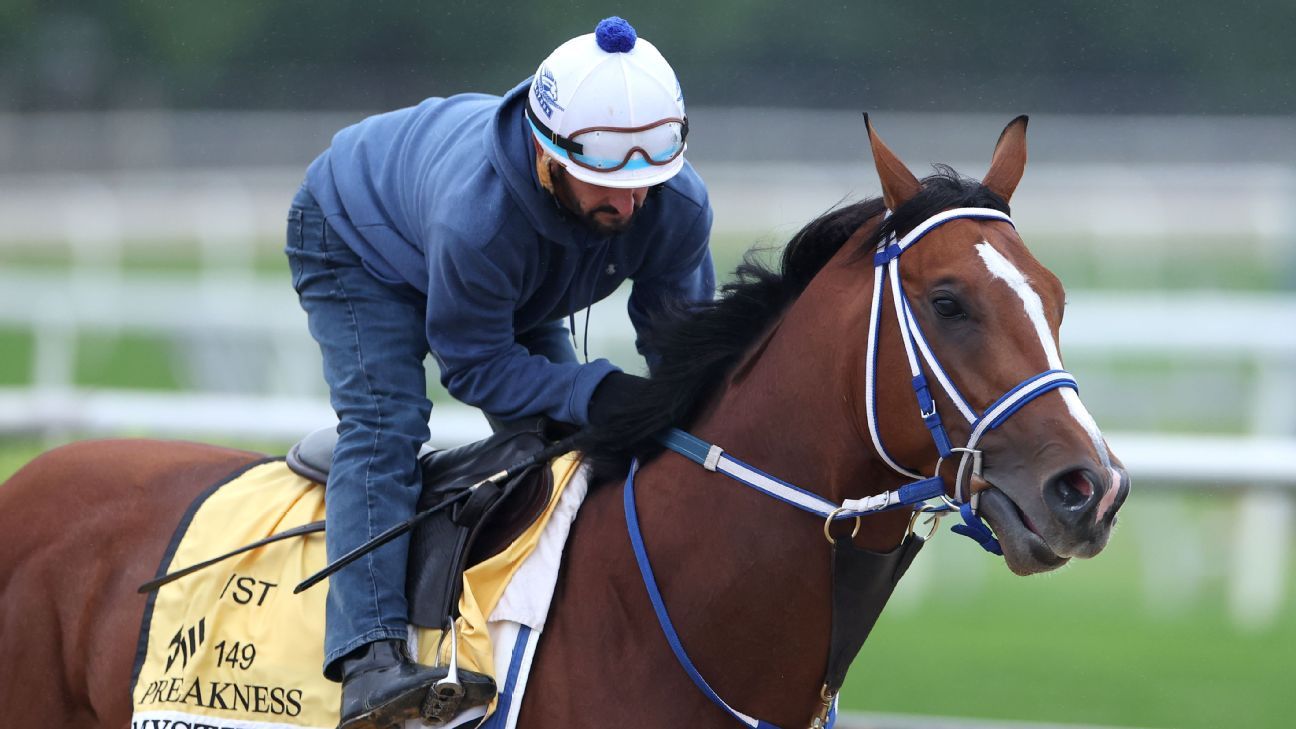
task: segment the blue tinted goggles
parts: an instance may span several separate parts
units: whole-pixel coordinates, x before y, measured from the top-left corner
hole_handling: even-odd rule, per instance
[[[646,165],[663,166],[673,161],[683,153],[688,130],[687,118],[666,118],[644,126],[626,128],[616,127],[590,127],[578,130],[565,137],[552,131],[528,106],[526,111],[529,121],[540,136],[564,152],[572,162],[592,171],[609,172]]]

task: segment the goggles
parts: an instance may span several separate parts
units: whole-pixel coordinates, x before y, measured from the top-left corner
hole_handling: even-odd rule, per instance
[[[648,166],[663,166],[669,164],[683,153],[688,130],[687,118],[667,118],[640,127],[590,127],[578,130],[565,137],[556,133],[543,123],[528,105],[525,110],[529,121],[539,137],[558,148],[575,164],[595,172],[613,172],[624,169],[636,169]]]

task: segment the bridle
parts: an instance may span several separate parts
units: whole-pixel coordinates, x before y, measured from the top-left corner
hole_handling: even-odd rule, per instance
[[[932,351],[903,292],[899,274],[900,256],[938,226],[959,219],[999,221],[1014,225],[1007,214],[988,208],[956,208],[932,215],[899,240],[890,235],[879,244],[874,255],[874,277],[866,362],[866,412],[872,444],[883,461],[898,473],[916,480],[895,490],[838,504],[766,473],[727,454],[723,449],[675,428],[659,437],[664,446],[713,472],[722,473],[750,487],[824,519],[824,532],[833,548],[833,626],[826,677],[820,692],[821,706],[811,723],[812,729],[831,727],[835,720],[837,696],[847,668],[862,645],[897,582],[927,538],[937,530],[940,516],[956,509],[965,521],[952,530],[975,539],[988,552],[1003,554],[996,538],[976,512],[978,493],[971,493],[970,478],[981,474],[984,454],[976,448],[982,437],[1035,398],[1060,387],[1079,389],[1072,374],[1064,370],[1047,370],[1022,380],[978,415],[958,391]],[[900,464],[883,446],[876,409],[878,333],[881,325],[884,278],[888,280],[920,415],[939,453],[934,475],[927,477]],[[660,625],[675,656],[699,690],[736,720],[754,729],[779,729],[732,708],[709,686],[688,657],[670,619],[655,580],[639,526],[634,491],[638,462],[633,461],[624,486],[623,505],[635,558]],[[853,543],[861,516],[910,506],[914,513],[900,547],[883,554],[857,549]],[[971,428],[966,445],[954,448],[938,411],[923,368],[924,363]],[[952,497],[947,494],[940,473],[941,464],[956,453],[960,456]],[[926,537],[914,533],[915,520],[921,513],[931,513],[936,523]],[[833,537],[828,526],[843,519],[855,519],[855,528],[849,536]],[[874,585],[864,577],[883,570],[887,579]],[[851,238],[864,236],[863,226]]]
[[[922,509],[937,514],[953,510],[959,511],[965,524],[954,527],[954,531],[972,538],[988,551],[1001,555],[1002,551],[996,539],[977,513],[978,493],[972,493],[969,482],[972,476],[981,477],[984,453],[976,447],[987,432],[996,428],[1028,402],[1050,391],[1064,387],[1079,390],[1074,378],[1068,371],[1051,369],[1026,378],[1005,393],[979,415],[958,390],[932,351],[902,290],[899,268],[901,255],[935,229],[948,222],[963,219],[999,221],[1013,225],[1011,218],[1003,212],[987,208],[955,208],[929,217],[900,239],[888,238],[880,243],[874,255],[874,277],[866,367],[866,413],[872,442],[881,459],[899,474],[921,480],[920,474],[899,464],[886,449],[882,441],[876,407],[878,334],[882,319],[883,280],[887,279],[921,417],[933,440],[939,456],[934,477],[939,479],[941,463],[958,452],[959,463],[954,482],[953,498],[944,497],[942,505]],[[928,381],[918,357],[919,353],[942,388],[971,428],[968,441],[963,447],[953,447],[930,391]]]

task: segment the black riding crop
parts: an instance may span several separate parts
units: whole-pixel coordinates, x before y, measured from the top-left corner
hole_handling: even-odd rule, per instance
[[[143,594],[153,591],[168,583],[193,573],[231,557],[274,542],[293,537],[324,531],[325,522],[321,520],[298,526],[245,545],[232,551],[162,576],[145,583],[138,588],[138,593]]]

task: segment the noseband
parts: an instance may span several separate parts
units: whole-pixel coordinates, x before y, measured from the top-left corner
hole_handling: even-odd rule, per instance
[[[820,692],[821,708],[811,722],[812,729],[831,727],[836,717],[837,695],[849,665],[866,638],[894,586],[925,540],[913,532],[915,517],[930,512],[937,521],[948,511],[958,510],[965,522],[951,529],[974,539],[988,552],[1003,554],[997,539],[975,511],[979,495],[970,491],[970,478],[981,474],[983,455],[976,447],[982,437],[1032,400],[1058,387],[1078,388],[1073,376],[1065,370],[1048,370],[1024,379],[979,414],[963,398],[933,353],[902,290],[899,273],[899,256],[936,228],[953,220],[965,219],[1013,222],[1006,214],[989,208],[957,208],[931,216],[898,241],[891,237],[880,242],[874,256],[875,270],[866,361],[866,410],[871,440],[880,457],[896,472],[916,480],[895,490],[838,504],[768,474],[725,453],[721,448],[674,428],[659,438],[665,446],[714,472],[722,473],[767,495],[825,519],[824,533],[833,547],[833,632],[830,639],[828,669]],[[921,418],[932,436],[939,456],[934,475],[926,478],[892,458],[882,443],[876,409],[878,333],[881,325],[884,279],[889,279],[892,298]],[[778,729],[772,725],[734,709],[711,688],[689,658],[670,619],[656,582],[639,526],[633,485],[639,464],[633,461],[625,483],[622,501],[635,558],[660,625],[677,660],[700,691],[737,721],[753,729]],[[904,507],[911,507],[915,513],[902,544],[890,553],[878,554],[855,548],[852,539],[858,531],[860,516]],[[922,365],[924,361],[971,429],[966,446],[954,448],[938,412]],[[961,454],[951,499],[940,474],[941,463],[955,453]],[[828,530],[833,521],[855,519],[855,531],[848,537],[833,537]],[[890,583],[869,585],[867,576],[883,572]],[[940,504],[927,505],[927,501],[940,498]]]

